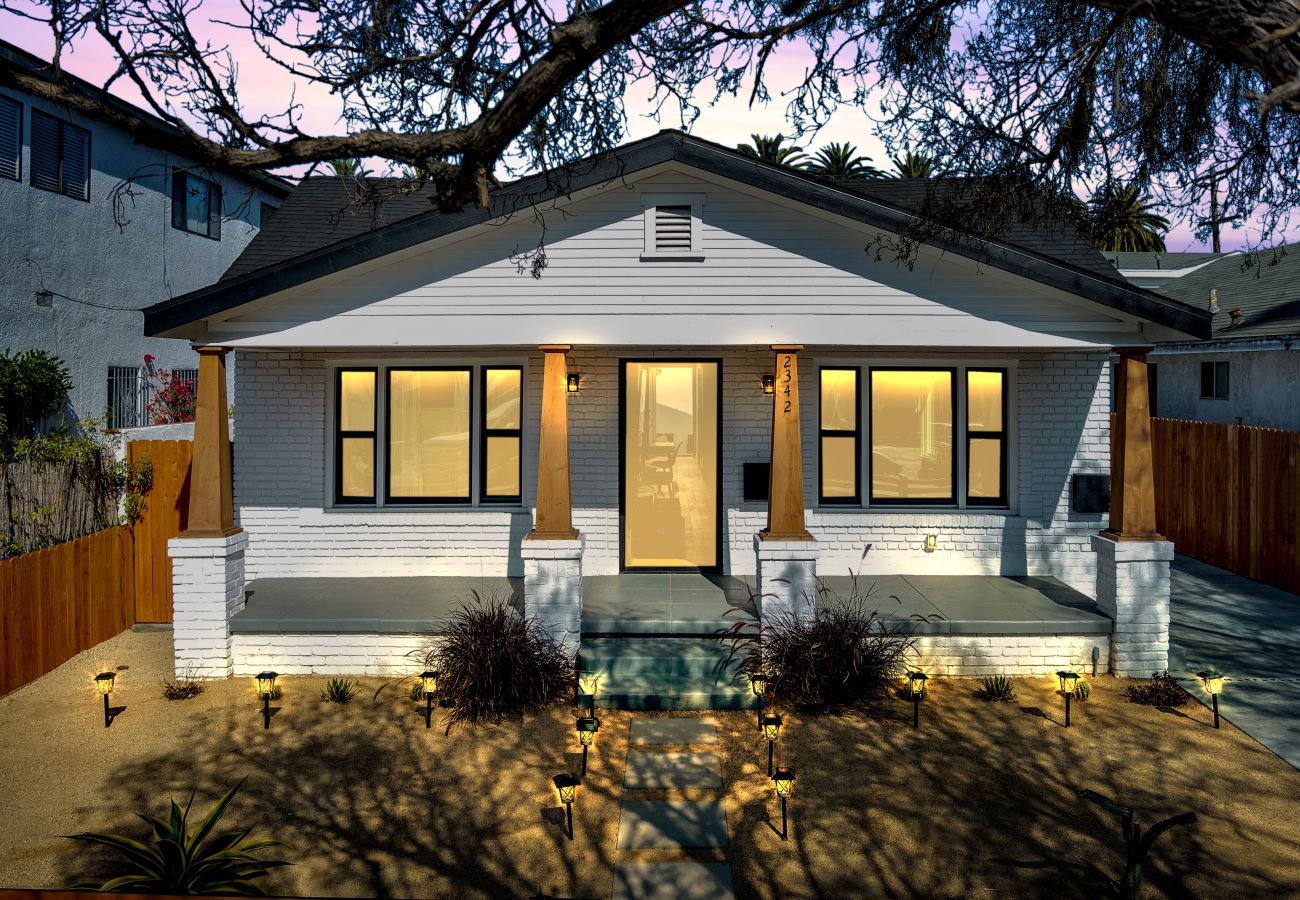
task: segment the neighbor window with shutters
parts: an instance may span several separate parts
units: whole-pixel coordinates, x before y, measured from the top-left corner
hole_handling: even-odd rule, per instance
[[[687,260],[702,260],[699,210],[703,203],[703,194],[681,194],[677,195],[646,195],[643,199],[645,207],[645,233],[642,259]]]
[[[37,110],[32,110],[30,140],[30,183],[35,187],[89,202],[90,158],[90,132]]]
[[[21,177],[22,127],[22,105],[9,97],[0,96],[0,177],[19,181]]]
[[[220,185],[210,180],[202,178],[184,170],[177,169],[173,171],[172,188],[172,224],[174,228],[219,240],[221,236],[222,194]]]

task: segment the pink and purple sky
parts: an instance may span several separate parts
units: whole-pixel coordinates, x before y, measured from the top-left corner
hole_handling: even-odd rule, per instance
[[[254,114],[282,113],[292,91],[296,90],[296,101],[303,106],[301,127],[313,133],[336,133],[341,129],[339,100],[327,91],[290,75],[266,58],[241,31],[212,22],[205,33],[215,42],[227,42],[237,61],[240,96],[247,112]],[[690,129],[694,134],[729,146],[748,141],[753,133],[774,134],[793,131],[786,117],[782,92],[799,82],[808,62],[796,47],[775,52],[766,70],[772,101],[748,105],[748,85],[735,97],[726,97],[712,105],[706,105]],[[832,141],[850,141],[882,168],[888,168],[888,156],[881,142],[873,134],[873,122],[861,108],[845,104],[820,131],[799,141],[807,149]],[[661,122],[651,117],[650,83],[635,84],[626,96],[630,140],[644,137],[666,127],[681,127],[675,108],[666,109]],[[63,59],[67,70],[94,83],[102,83],[115,66],[109,46],[92,34]],[[43,25],[0,14],[3,38],[45,59],[52,55],[53,41]],[[1176,215],[1168,216],[1175,224],[1165,238],[1169,252],[1209,250],[1193,238],[1191,226]],[[205,18],[238,20],[242,13],[237,0],[206,0],[202,7]],[[1223,249],[1233,249],[1259,242],[1257,226],[1250,222],[1242,231],[1223,231]],[[139,103],[141,97],[125,78],[114,85],[114,92],[124,99]]]

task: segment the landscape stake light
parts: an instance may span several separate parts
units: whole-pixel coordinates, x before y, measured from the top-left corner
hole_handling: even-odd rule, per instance
[[[553,777],[553,782],[559,796],[560,802],[565,806],[566,814],[566,835],[571,842],[574,838],[572,812],[572,805],[576,797],[577,788],[581,783],[580,779],[571,774],[560,774]]]
[[[422,689],[426,702],[425,719],[426,717],[426,728],[431,727],[432,704],[434,695],[437,688],[437,683],[440,676],[438,672],[434,671],[425,671],[420,675]]]
[[[914,707],[914,728],[919,727],[919,711],[920,703],[927,690],[927,675],[919,671],[910,671],[908,675],[908,692],[913,701]]]
[[[98,690],[103,695],[104,723],[105,728],[110,727],[111,721],[109,701],[109,696],[112,692],[114,688],[115,678],[115,673],[110,671],[98,674],[95,678],[95,684]]]
[[[1071,699],[1077,687],[1079,677],[1076,673],[1068,671],[1060,671],[1056,673],[1060,683],[1060,687],[1065,699],[1065,727],[1069,727],[1071,719],[1070,713],[1071,709]]]
[[[774,744],[780,733],[782,725],[782,717],[777,713],[763,717],[762,722],[762,730],[769,744],[768,774],[770,778],[773,774],[773,760]]]
[[[599,673],[584,670],[579,673],[578,679],[579,691],[587,696],[588,700],[589,717],[594,717],[595,703],[596,695],[599,688]]]
[[[752,690],[758,701],[758,720],[760,728],[762,727],[763,711],[766,689],[768,680],[767,676],[761,673],[757,673],[750,676]]]
[[[1215,728],[1220,729],[1219,705],[1218,698],[1223,688],[1225,677],[1220,673],[1214,670],[1206,670],[1196,674],[1201,680],[1205,689],[1211,696]]]
[[[783,841],[787,840],[787,802],[792,793],[796,775],[793,769],[786,767],[782,767],[777,769],[772,777],[777,794],[781,801],[782,819],[781,837]]]
[[[581,775],[585,777],[587,770],[587,761],[589,748],[594,744],[599,725],[599,720],[593,717],[585,717],[577,719],[576,729],[582,749],[582,764]]]
[[[267,671],[256,676],[258,690],[261,695],[263,703],[264,729],[269,729],[271,716],[270,709],[270,700],[275,688],[275,683],[279,673]]]

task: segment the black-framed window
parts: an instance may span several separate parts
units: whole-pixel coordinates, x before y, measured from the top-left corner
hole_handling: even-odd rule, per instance
[[[375,500],[375,464],[377,444],[377,370],[372,367],[339,369],[336,373],[335,414],[335,502],[345,504],[373,504]]]
[[[983,369],[971,368],[966,370],[966,428],[967,504],[971,506],[1005,506],[1007,502],[1007,458],[1006,421],[1007,417],[1006,394],[1006,369]]]
[[[22,104],[9,97],[0,95],[0,177],[16,181],[21,180],[22,132]]]
[[[30,152],[30,182],[32,186],[89,202],[90,160],[90,132],[34,108],[31,112]]]
[[[518,366],[494,366],[481,369],[482,393],[482,422],[480,448],[480,497],[485,502],[520,502],[522,495],[522,368]]]
[[[955,381],[956,370],[952,368],[874,367],[870,369],[870,426],[871,467],[870,497],[872,505],[930,505],[955,503],[957,455],[954,451]]]
[[[175,169],[172,178],[172,226],[177,229],[218,240],[221,238],[222,190],[219,184],[182,169]]]
[[[825,504],[860,504],[859,472],[860,466],[860,413],[861,405],[859,371],[855,368],[822,367],[820,371],[819,461],[819,501]]]
[[[385,502],[394,504],[413,503],[471,503],[472,396],[470,367],[390,367],[386,371],[387,417],[385,425]]]
[[[1229,361],[1207,361],[1201,363],[1201,398],[1226,400],[1229,396]]]

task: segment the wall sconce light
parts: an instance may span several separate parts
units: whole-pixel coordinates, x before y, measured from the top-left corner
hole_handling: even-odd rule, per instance
[[[97,688],[103,697],[104,719],[104,724],[105,728],[110,727],[111,719],[109,701],[109,695],[113,692],[115,681],[115,673],[110,671],[97,674],[94,680]]]
[[[766,395],[774,395],[775,391],[775,379],[774,375],[769,374],[767,375],[763,375],[761,381],[762,393]]]
[[[426,728],[431,727],[432,702],[435,694],[440,673],[436,671],[425,671],[420,676],[422,689],[426,702],[425,718],[426,720]]]
[[[571,394],[579,393],[581,378],[580,374],[576,373],[570,373],[567,377],[567,392]]]
[[[265,671],[256,676],[258,690],[262,697],[263,705],[264,729],[269,729],[271,716],[270,709],[270,700],[275,688],[275,683],[279,673],[272,671]]]
[[[582,749],[582,762],[581,775],[585,777],[587,770],[588,749],[594,744],[599,727],[599,720],[593,717],[584,717],[578,719],[576,723],[576,730]]]
[[[787,840],[788,831],[787,826],[787,802],[792,793],[795,780],[795,773],[792,768],[782,767],[777,769],[774,775],[772,776],[776,792],[781,801],[782,815],[782,824],[781,837],[783,841]]]
[[[1070,720],[1071,700],[1078,685],[1078,680],[1079,676],[1076,673],[1068,671],[1060,671],[1056,673],[1059,680],[1061,692],[1065,695],[1065,727],[1070,727]]]
[[[557,791],[561,803],[566,807],[566,836],[571,842],[574,836],[572,814],[572,805],[576,798],[576,792],[581,783],[580,779],[571,774],[560,774],[553,777],[553,783]]]
[[[773,714],[762,718],[762,730],[768,741],[769,747],[768,772],[770,778],[773,774],[773,764],[774,744],[780,733],[783,724],[782,717],[778,714]]]
[[[768,679],[767,675],[760,673],[755,673],[750,676],[751,686],[753,692],[757,699],[758,724],[761,730],[762,726],[765,695]]]
[[[925,552],[931,553],[936,551],[937,548],[938,534],[926,534],[924,542],[924,546]]]
[[[927,675],[919,671],[910,671],[908,675],[908,694],[912,698],[914,706],[914,728],[919,727],[919,708],[920,702],[927,690]]]
[[[1217,671],[1211,669],[1196,673],[1206,691],[1211,696],[1214,719],[1214,727],[1219,730],[1220,726],[1219,704],[1218,698],[1223,688],[1225,677]]]

